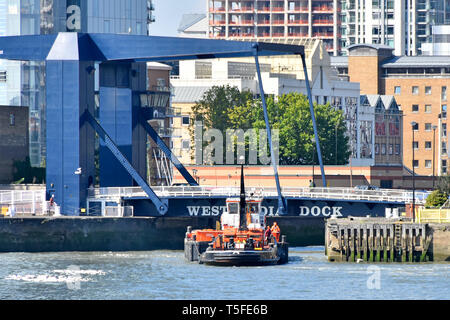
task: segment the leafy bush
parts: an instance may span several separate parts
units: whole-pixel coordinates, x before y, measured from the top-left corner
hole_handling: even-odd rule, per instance
[[[425,205],[426,208],[438,208],[442,206],[447,200],[448,198],[448,194],[438,189],[439,190],[435,190],[427,197]]]

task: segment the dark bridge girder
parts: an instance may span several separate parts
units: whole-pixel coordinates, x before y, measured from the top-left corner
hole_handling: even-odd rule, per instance
[[[55,195],[56,203],[60,205],[62,214],[77,215],[86,203],[88,185],[95,173],[94,162],[94,129],[81,117],[87,112],[94,115],[94,74],[95,62],[125,65],[123,72],[115,72],[115,80],[100,72],[100,78],[107,82],[104,92],[108,93],[113,92],[113,99],[126,97],[131,104],[135,90],[140,86],[139,81],[144,76],[138,72],[131,73],[133,63],[156,61],[242,57],[254,57],[260,77],[257,56],[286,55],[301,55],[304,69],[306,71],[304,50],[303,46],[220,40],[105,34],[61,33],[55,35],[47,35],[0,37],[0,59],[31,61],[46,61],[47,97],[46,117],[47,121],[47,191]],[[101,124],[106,119],[100,119],[100,125],[111,138],[110,140],[130,163],[128,170],[132,176],[139,176],[139,167],[136,171],[135,165],[140,166],[142,154],[134,154],[136,120],[132,117],[126,121]],[[280,204],[285,205],[278,179],[276,163],[272,162],[274,169]],[[117,118],[124,114],[119,103],[113,109]],[[308,96],[311,100],[308,78],[306,74]],[[101,95],[100,102],[101,108],[105,105]],[[142,189],[148,188],[138,179]],[[317,153],[321,162],[320,145]],[[311,106],[312,117],[315,124],[314,112]],[[263,103],[264,112],[267,113],[266,105]],[[112,168],[110,175],[117,174]],[[160,208],[158,201],[154,201],[155,205]],[[261,85],[261,95],[265,96]],[[314,125],[317,143],[317,130]],[[128,110],[134,112],[135,106]],[[182,172],[184,167],[179,163]],[[124,134],[127,138],[121,139]],[[321,164],[323,178],[324,172]]]

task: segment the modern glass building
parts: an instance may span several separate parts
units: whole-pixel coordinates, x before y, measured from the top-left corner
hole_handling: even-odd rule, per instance
[[[143,35],[148,35],[148,25],[154,21],[153,13],[154,7],[151,0],[16,0],[0,0],[0,36],[44,34],[52,34],[60,32],[116,33]],[[19,62],[0,60],[0,105],[13,105],[28,106],[30,111],[30,159],[33,166],[45,166],[45,69],[43,63],[37,62]]]

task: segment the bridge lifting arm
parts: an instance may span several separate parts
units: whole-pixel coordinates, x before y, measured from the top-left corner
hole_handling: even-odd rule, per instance
[[[141,118],[140,121],[142,125],[148,134],[158,146],[166,155],[182,175],[189,184],[191,186],[198,186],[198,184],[178,159],[171,151],[157,133],[145,119]]]
[[[323,187],[327,187],[325,173],[323,164],[319,137],[317,129],[317,125],[315,116],[311,90],[310,85],[305,58],[304,52],[301,56],[302,63],[304,72],[306,85],[307,93],[310,109],[310,110],[313,126],[315,138],[316,148],[321,171]]]
[[[147,195],[156,207],[159,213],[162,215],[166,214],[168,210],[168,203],[167,199],[160,199],[156,194],[146,182],[133,167],[127,159],[120,151],[117,146],[102,127],[95,119],[90,112],[86,110],[83,115],[83,118],[90,124],[112,153],[127,171],[143,190]]]
[[[265,95],[263,87],[258,56],[256,52],[255,57],[256,70],[257,72],[259,86],[262,103],[263,108],[267,134],[271,156],[271,160],[274,172],[276,184],[278,195],[278,214],[283,215],[287,215],[287,203],[282,194],[281,189],[277,167],[274,150],[272,142],[272,136],[268,117],[267,106],[265,98]]]

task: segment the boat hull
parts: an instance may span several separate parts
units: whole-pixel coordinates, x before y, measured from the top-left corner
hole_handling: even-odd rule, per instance
[[[220,266],[254,266],[269,265],[284,264],[288,262],[288,243],[282,242],[263,250],[245,250],[241,249],[227,250],[216,250],[208,247],[206,243],[197,242],[189,239],[185,239],[185,258],[189,261],[197,261],[201,264]]]

